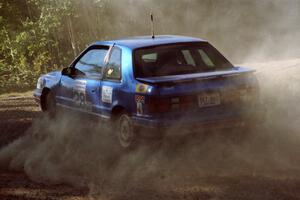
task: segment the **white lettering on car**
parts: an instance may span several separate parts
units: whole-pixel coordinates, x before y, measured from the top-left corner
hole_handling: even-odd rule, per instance
[[[106,103],[110,103],[111,105],[112,101],[113,88],[108,86],[103,86],[102,89],[102,102]]]
[[[143,103],[141,102],[137,102],[137,116],[142,116],[143,114]]]

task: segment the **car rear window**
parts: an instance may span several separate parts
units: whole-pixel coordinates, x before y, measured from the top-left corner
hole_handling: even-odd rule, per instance
[[[232,68],[233,66],[223,55],[216,50],[213,46],[206,42],[199,42],[195,43],[175,44],[155,46],[143,48],[138,49],[134,51],[134,59],[135,77],[141,77],[139,78],[149,77],[164,76],[197,73],[212,71],[222,70],[228,68]]]

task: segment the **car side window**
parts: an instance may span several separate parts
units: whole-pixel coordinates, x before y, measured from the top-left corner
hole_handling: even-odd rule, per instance
[[[206,65],[206,66],[211,67],[215,67],[215,65],[204,50],[200,49],[198,49],[198,51],[203,61]]]
[[[194,60],[190,51],[191,50],[183,50],[181,51],[184,57],[185,61],[188,65],[191,65],[195,67],[196,65],[195,61]]]
[[[104,73],[104,77],[105,79],[116,80],[120,80],[121,78],[121,49],[114,47],[112,50],[110,58],[105,68]]]
[[[75,68],[81,72],[82,72],[88,77],[97,78],[101,77],[102,69],[104,66],[104,58],[108,51],[108,48],[104,48],[102,49],[92,49],[85,53],[75,65]]]

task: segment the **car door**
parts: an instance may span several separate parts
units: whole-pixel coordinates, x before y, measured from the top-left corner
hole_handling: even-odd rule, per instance
[[[101,114],[100,104],[101,84],[101,80],[104,63],[104,59],[108,51],[108,47],[104,46],[92,46],[83,53],[73,64],[70,69],[70,74],[62,76],[61,82],[62,92],[64,92],[64,106],[74,110],[92,114]]]
[[[118,101],[122,96],[122,92],[121,88],[122,88],[121,64],[122,52],[120,48],[116,46],[112,46],[107,59],[108,59],[103,73],[102,83],[101,87],[102,87],[101,99],[103,114],[107,116],[109,116],[114,105],[114,103],[118,103]]]

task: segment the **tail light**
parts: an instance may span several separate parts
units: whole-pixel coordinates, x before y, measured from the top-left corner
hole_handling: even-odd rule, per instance
[[[147,105],[148,109],[148,112],[153,113],[161,113],[168,112],[172,110],[177,110],[179,109],[184,110],[192,107],[197,101],[195,100],[195,96],[184,96],[182,97],[162,98],[150,98]]]
[[[158,98],[150,98],[148,104],[148,111],[151,113],[162,113],[167,112],[171,110],[171,99],[169,98],[160,98],[156,97]]]
[[[185,109],[192,107],[195,103],[196,101],[194,96],[182,96],[184,97],[180,97],[180,108]]]

